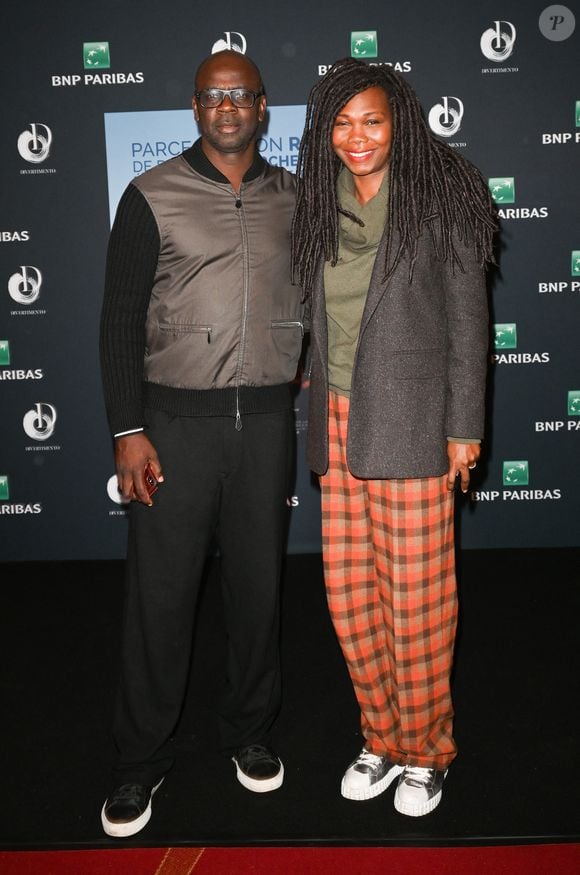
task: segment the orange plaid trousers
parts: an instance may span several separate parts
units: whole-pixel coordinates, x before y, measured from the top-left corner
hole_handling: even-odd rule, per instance
[[[324,572],[329,610],[345,658],[361,712],[361,729],[367,749],[375,754],[386,756],[393,762],[445,770],[457,754],[452,734],[453,712],[450,690],[450,677],[457,620],[457,599],[454,556],[453,495],[446,487],[447,476],[404,480],[367,480],[355,478],[347,469],[346,446],[349,399],[329,392],[329,469],[320,479],[322,494]]]

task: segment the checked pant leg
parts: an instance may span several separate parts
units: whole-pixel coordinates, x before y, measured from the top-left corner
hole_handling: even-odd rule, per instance
[[[390,665],[389,678],[389,712],[374,726],[384,739],[391,758],[412,765],[441,769],[447,768],[457,753],[452,733],[453,713],[450,690],[450,677],[457,619],[457,600],[454,559],[453,494],[447,491],[445,476],[411,480],[390,480],[368,481],[377,583],[380,590]]]
[[[394,762],[445,769],[455,757],[456,749],[452,734],[453,712],[450,693],[450,675],[457,617],[457,601],[454,566],[453,497],[446,489],[446,477],[411,480],[358,480],[349,473],[346,462],[348,400],[331,392],[329,407],[329,470],[321,479],[323,519],[323,554],[328,603],[335,629],[346,661],[361,712],[361,731],[371,752],[386,755]]]
[[[354,478],[348,470],[346,462],[346,441],[348,410],[348,399],[330,392],[329,415],[329,469],[320,479],[322,496],[323,536],[323,558],[327,599],[332,620],[348,669],[361,712],[362,732],[368,748],[378,755],[386,753],[382,730],[383,723],[388,722],[389,708],[389,678],[390,666],[380,593],[376,581],[368,503],[365,481]]]

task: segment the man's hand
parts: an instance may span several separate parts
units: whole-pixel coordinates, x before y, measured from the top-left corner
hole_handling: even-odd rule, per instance
[[[115,439],[115,456],[118,484],[119,489],[125,500],[137,500],[151,507],[153,502],[147,491],[144,476],[145,466],[150,463],[152,471],[158,481],[163,482],[163,476],[160,463],[155,448],[143,432],[122,436]]]
[[[470,479],[470,471],[475,467],[481,451],[480,445],[476,443],[465,444],[452,441],[447,441],[447,450],[449,461],[449,465],[447,487],[451,492],[454,489],[457,477],[460,477],[461,492],[467,493]]]

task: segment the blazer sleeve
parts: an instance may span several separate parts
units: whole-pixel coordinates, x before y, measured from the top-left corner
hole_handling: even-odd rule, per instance
[[[456,237],[454,246],[461,260],[461,266],[455,265],[454,270],[446,263],[442,265],[445,293],[448,345],[446,435],[465,436],[482,439],[484,435],[486,378],[488,362],[489,324],[485,268],[478,263],[474,247],[467,241],[459,241]]]

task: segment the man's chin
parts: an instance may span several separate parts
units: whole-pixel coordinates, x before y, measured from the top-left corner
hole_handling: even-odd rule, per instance
[[[253,144],[255,137],[248,138],[247,136],[240,135],[239,131],[232,131],[231,133],[221,132],[217,135],[209,136],[206,135],[205,139],[216,151],[224,153],[231,153],[244,152]]]

